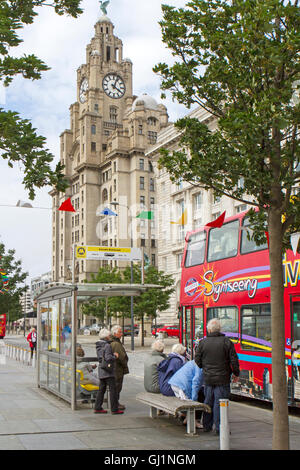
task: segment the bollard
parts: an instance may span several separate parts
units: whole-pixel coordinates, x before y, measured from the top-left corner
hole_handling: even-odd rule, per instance
[[[229,406],[229,400],[227,399],[221,399],[219,400],[220,406],[220,450],[230,450],[230,446],[229,439],[230,433],[228,416]]]
[[[32,367],[35,368],[36,362],[36,355],[34,351],[32,359]]]

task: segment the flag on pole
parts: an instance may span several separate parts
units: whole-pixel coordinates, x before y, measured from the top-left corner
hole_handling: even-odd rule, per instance
[[[297,251],[297,249],[300,237],[300,232],[296,232],[298,233],[294,233],[290,236],[290,240],[292,248],[294,255],[296,255]]]
[[[76,211],[73,206],[71,202],[71,198],[68,198],[67,200],[62,203],[58,210],[62,211],[71,212],[76,212]]]
[[[265,231],[265,234],[267,239],[268,249],[269,247],[269,232],[267,231]]]
[[[137,218],[151,220],[155,219],[154,218],[154,213],[151,211],[141,211],[141,213],[135,217]]]
[[[19,200],[18,201],[16,205],[16,207],[22,207],[29,208],[33,208],[32,204],[25,201]]]
[[[171,224],[186,225],[187,223],[187,210],[186,208],[180,217],[176,222],[172,221],[171,220]]]
[[[110,209],[108,208],[104,208],[104,210],[100,212],[101,215],[116,216],[118,215]]]
[[[205,225],[205,226],[210,227],[217,228],[221,228],[223,225],[225,217],[226,211],[224,211],[217,219]]]

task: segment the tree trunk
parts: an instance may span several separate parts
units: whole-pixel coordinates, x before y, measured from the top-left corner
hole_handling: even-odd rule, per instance
[[[289,430],[287,382],[285,360],[285,321],[284,298],[283,276],[282,265],[282,234],[281,213],[275,209],[270,209],[268,222],[270,249],[269,251],[271,282],[271,318],[272,340],[272,373],[273,395],[273,442],[272,446],[273,450],[289,450]]]

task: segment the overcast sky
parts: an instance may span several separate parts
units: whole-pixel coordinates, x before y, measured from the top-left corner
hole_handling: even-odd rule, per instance
[[[21,33],[24,42],[16,49],[11,50],[11,55],[19,55],[33,53],[51,67],[50,71],[44,73],[41,80],[32,82],[21,78],[16,78],[11,86],[4,92],[0,89],[0,106],[19,112],[22,118],[30,119],[39,134],[47,137],[47,146],[55,156],[55,164],[59,159],[59,134],[69,127],[69,106],[76,101],[76,70],[85,60],[86,46],[94,35],[94,25],[101,14],[98,0],[83,0],[84,13],[78,18],[59,17],[48,7],[39,8],[39,15],[34,24],[26,26]],[[15,206],[18,200],[30,200],[22,185],[22,174],[18,165],[11,170],[5,161],[0,159],[0,216],[1,220],[0,241],[5,244],[6,249],[16,249],[16,258],[22,260],[23,270],[29,273],[27,283],[34,277],[51,270],[51,209],[51,199],[48,194],[50,187],[39,190],[33,203],[34,209],[7,207],[2,205]],[[111,0],[108,10],[108,16],[115,26],[114,32],[123,42],[123,55],[133,61],[133,93],[138,95],[146,92],[160,102],[159,78],[152,71],[153,66],[161,61],[171,62],[171,55],[162,43],[160,27],[157,22],[162,18],[161,3],[177,6],[184,6],[187,1],[179,0]],[[170,120],[174,121],[187,112],[182,106],[177,106],[170,98],[162,102],[167,106]]]

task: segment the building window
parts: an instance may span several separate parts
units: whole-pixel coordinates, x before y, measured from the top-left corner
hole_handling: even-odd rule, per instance
[[[106,188],[105,188],[102,193],[102,201],[105,202],[108,200],[108,192]]]
[[[111,106],[110,109],[110,121],[115,123],[117,122],[117,118],[118,108],[114,106]]]
[[[155,254],[152,254],[151,257],[151,261],[153,266],[155,266],[155,262],[156,262],[155,258]]]
[[[143,190],[145,189],[145,186],[144,177],[140,177],[140,189]]]
[[[155,144],[157,141],[157,132],[152,131],[148,131],[148,142],[151,144]]]
[[[99,106],[100,105],[96,104],[94,106],[94,111],[98,113],[99,111]]]
[[[154,178],[150,178],[150,191],[154,191],[155,190],[154,187]]]
[[[143,134],[143,125],[139,125],[138,128],[138,134],[141,135]]]
[[[91,150],[92,152],[96,152],[96,142],[91,142]]]
[[[94,125],[91,125],[91,134],[94,135],[96,134],[96,125],[92,124]]]
[[[145,159],[141,158],[139,160],[139,168],[140,170],[144,170],[144,160]]]
[[[141,209],[145,209],[145,196],[140,196],[140,207]]]
[[[155,117],[149,117],[147,121],[148,125],[155,126],[156,126],[157,120]]]

